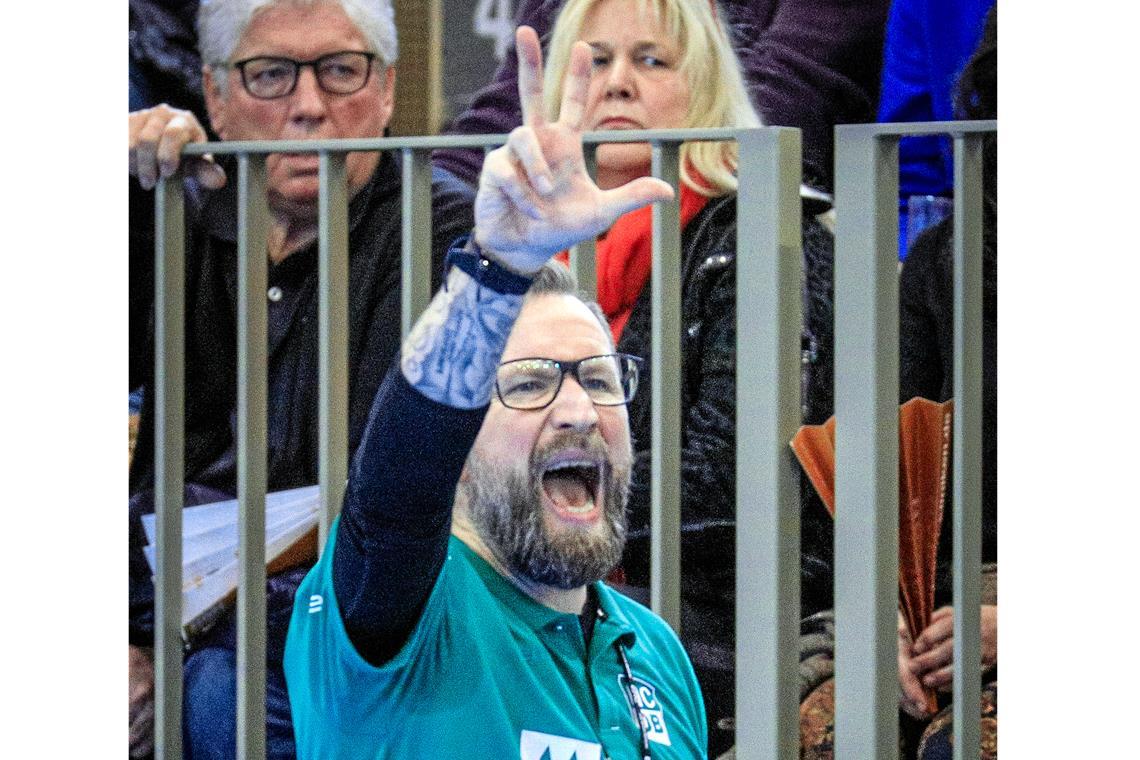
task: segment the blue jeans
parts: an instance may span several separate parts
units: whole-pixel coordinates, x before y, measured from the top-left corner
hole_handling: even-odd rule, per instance
[[[232,649],[209,647],[194,651],[187,656],[184,666],[183,737],[185,758],[192,760],[230,760],[236,756],[236,654]],[[296,757],[290,710],[283,670],[280,666],[268,665],[266,677],[266,760],[292,760]]]

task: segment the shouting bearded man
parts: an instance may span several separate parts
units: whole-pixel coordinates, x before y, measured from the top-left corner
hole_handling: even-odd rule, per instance
[[[555,253],[604,230],[622,213],[671,196],[669,185],[647,177],[604,192],[591,181],[582,159],[581,126],[590,72],[590,48],[575,44],[558,122],[542,120],[541,51],[533,29],[519,29],[520,90],[525,124],[486,159],[476,203],[476,226],[471,240],[452,249],[443,288],[409,337],[377,396],[350,474],[344,508],[322,558],[299,587],[286,648],[286,674],[300,758],[560,757],[629,759],[705,757],[707,734],[702,698],[691,666],[674,632],[655,614],[599,582],[621,558],[631,447],[626,406],[636,390],[638,359],[615,353],[605,318],[577,297],[567,272],[548,260]]]

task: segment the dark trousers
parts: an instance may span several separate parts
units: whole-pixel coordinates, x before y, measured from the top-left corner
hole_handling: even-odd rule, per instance
[[[209,647],[194,651],[187,656],[184,667],[183,735],[184,757],[190,760],[230,760],[236,756],[236,654],[232,649]],[[268,665],[266,676],[266,757],[270,760],[291,760],[296,757],[290,710],[283,670],[278,666]]]
[[[236,757],[236,621],[232,606],[210,630],[196,638],[190,652],[184,659],[183,731],[184,757],[193,760],[212,758],[230,760]],[[266,597],[267,640],[266,645],[266,756],[268,760],[292,760],[295,756],[295,745],[282,663],[285,637],[291,613],[294,593],[307,571],[307,567],[298,567],[273,575],[267,580]],[[133,615],[152,626],[153,585],[141,547],[145,542],[138,516],[153,511],[153,493],[144,490],[130,499],[131,531],[131,572],[130,598]],[[232,498],[229,494],[200,484],[186,483],[184,497],[186,507]]]

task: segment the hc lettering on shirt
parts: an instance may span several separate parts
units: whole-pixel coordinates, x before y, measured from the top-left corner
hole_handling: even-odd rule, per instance
[[[640,719],[644,727],[649,740],[667,746],[672,746],[665,720],[663,709],[656,695],[656,689],[652,684],[638,677],[633,677],[633,688],[629,688],[629,682],[624,675],[619,675],[619,681],[623,690],[627,694],[627,698],[635,701],[636,705],[631,704],[631,713],[635,718],[640,712]]]
[[[602,746],[597,743],[527,730],[522,730],[520,738],[520,760],[601,760]]]

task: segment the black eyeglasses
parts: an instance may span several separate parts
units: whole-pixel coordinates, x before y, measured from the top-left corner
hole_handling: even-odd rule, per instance
[[[296,87],[301,67],[312,67],[320,88],[327,93],[345,95],[354,93],[364,88],[369,79],[375,53],[360,51],[341,51],[328,54],[309,61],[301,61],[280,57],[252,57],[231,64],[240,72],[244,87],[249,94],[260,99],[275,99],[290,95]]]
[[[505,407],[521,410],[535,410],[544,408],[554,401],[567,374],[572,374],[594,404],[601,406],[617,406],[629,403],[636,393],[641,359],[631,355],[616,353],[582,358],[576,361],[561,361],[545,358],[526,358],[505,362],[499,365],[496,376],[496,394]]]

